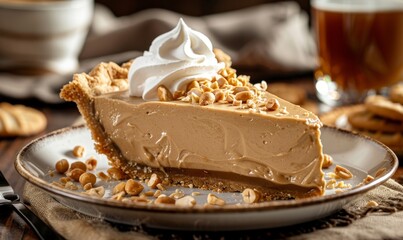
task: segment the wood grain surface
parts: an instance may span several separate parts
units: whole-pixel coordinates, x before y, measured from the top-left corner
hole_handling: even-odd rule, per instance
[[[48,123],[46,130],[39,134],[33,136],[21,138],[0,138],[0,169],[10,184],[18,195],[22,197],[23,188],[25,181],[16,171],[14,167],[14,162],[17,154],[23,147],[31,141],[51,131],[72,125],[79,116],[78,112],[74,106],[52,106],[54,107],[35,105],[34,107],[45,113]],[[34,232],[30,228],[17,214],[7,207],[0,207],[0,239],[38,239]],[[0,103],[2,100],[0,96]]]

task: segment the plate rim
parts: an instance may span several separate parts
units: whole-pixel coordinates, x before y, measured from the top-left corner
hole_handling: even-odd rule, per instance
[[[14,165],[17,171],[26,181],[47,192],[53,196],[66,197],[72,200],[79,201],[83,201],[86,203],[115,208],[130,210],[164,213],[199,214],[237,213],[242,212],[270,211],[294,208],[303,207],[337,201],[341,199],[347,199],[351,197],[366,193],[390,179],[397,170],[399,161],[395,153],[385,145],[371,138],[361,134],[336,127],[324,125],[323,128],[342,133],[351,135],[355,137],[363,138],[367,141],[373,142],[383,148],[386,152],[385,159],[391,159],[392,168],[382,176],[367,184],[335,194],[319,196],[301,199],[297,199],[281,201],[269,201],[252,204],[242,204],[238,205],[232,204],[216,207],[206,207],[197,205],[191,208],[187,207],[164,205],[137,203],[128,203],[90,196],[84,196],[78,192],[62,189],[53,185],[37,176],[32,175],[23,165],[23,156],[29,151],[30,147],[39,142],[54,136],[63,134],[70,131],[78,131],[87,128],[85,124],[72,126],[59,129],[46,134],[31,141],[27,144],[18,152]]]

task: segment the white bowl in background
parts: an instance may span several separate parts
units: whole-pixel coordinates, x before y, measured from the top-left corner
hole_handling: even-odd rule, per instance
[[[44,72],[67,73],[74,71],[78,66],[78,58],[86,37],[93,15],[93,0],[49,0],[45,1],[11,0],[0,0],[0,69],[13,69],[24,72]]]

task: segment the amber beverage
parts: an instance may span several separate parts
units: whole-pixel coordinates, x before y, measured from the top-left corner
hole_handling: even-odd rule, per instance
[[[318,48],[319,66],[315,72],[316,88],[319,98],[324,102],[334,105],[359,102],[371,91],[378,90],[403,80],[403,0],[311,0],[312,8],[313,23]]]

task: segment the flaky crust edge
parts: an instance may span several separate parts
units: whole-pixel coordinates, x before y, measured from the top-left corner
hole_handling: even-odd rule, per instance
[[[130,63],[125,63],[121,66],[120,66],[113,62],[105,63],[104,62],[97,65],[89,74],[83,73],[74,74],[72,81],[65,85],[61,88],[60,96],[63,100],[68,101],[75,102],[79,111],[84,119],[88,128],[89,128],[94,141],[95,149],[98,153],[105,154],[108,158],[110,166],[121,168],[127,164],[120,152],[110,139],[105,134],[101,126],[97,121],[96,114],[93,107],[94,97],[101,94],[117,91],[122,91],[127,89],[128,83],[127,76]]]

